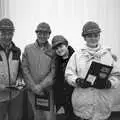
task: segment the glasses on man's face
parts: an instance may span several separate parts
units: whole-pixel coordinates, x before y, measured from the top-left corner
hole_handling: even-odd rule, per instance
[[[90,33],[85,36],[91,38],[93,37],[97,38],[100,34],[98,33]]]
[[[37,31],[36,33],[39,35],[44,35],[45,36],[49,34],[49,32],[47,31]]]

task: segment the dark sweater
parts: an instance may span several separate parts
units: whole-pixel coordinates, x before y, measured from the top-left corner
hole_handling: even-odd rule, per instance
[[[56,106],[64,106],[66,103],[71,102],[71,97],[73,89],[73,87],[69,85],[66,81],[64,76],[65,72],[65,69],[69,59],[73,53],[74,51],[72,47],[70,46],[68,46],[69,53],[69,57],[66,59],[62,59],[62,57],[58,56],[56,56],[55,63],[56,68],[55,77],[55,82],[53,87],[54,89],[55,96],[55,100]]]

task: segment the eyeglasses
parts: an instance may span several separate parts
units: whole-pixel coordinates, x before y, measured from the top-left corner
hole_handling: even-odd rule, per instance
[[[87,37],[91,37],[89,38],[94,37],[96,38],[101,35],[98,33],[90,33],[85,36]]]
[[[47,31],[36,31],[37,34],[42,35],[44,35],[51,34]]]

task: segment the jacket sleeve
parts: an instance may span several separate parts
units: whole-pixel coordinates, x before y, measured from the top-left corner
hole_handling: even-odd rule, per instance
[[[19,59],[18,71],[17,72],[16,85],[20,84],[18,85],[25,85],[23,77],[23,73],[22,69],[21,58],[20,59],[21,53],[21,51],[18,47],[17,49],[17,53],[19,54],[17,54],[19,57],[18,61]]]
[[[23,77],[22,68],[21,64],[21,60],[20,55],[21,57],[21,52],[19,48],[18,50],[19,62],[18,71],[17,78],[18,78],[22,79]]]
[[[23,73],[22,69],[21,60],[19,60],[19,65],[18,72],[18,76],[16,76],[22,79],[23,77]]]
[[[69,60],[68,63],[66,67],[65,74],[65,78],[69,84],[75,87],[76,87],[76,79],[78,78],[77,71],[76,59],[76,55],[74,52],[73,54]]]
[[[120,84],[120,60],[118,59],[119,60],[114,61],[116,60],[113,60],[113,69],[109,78],[110,82],[111,80],[112,88],[117,88]]]
[[[55,64],[54,59],[51,59],[50,70],[48,74],[45,78],[45,79],[40,82],[40,87],[41,85],[42,89],[44,89],[52,85],[54,81],[55,71]]]
[[[34,85],[35,87],[35,84],[32,78],[29,68],[28,57],[27,52],[27,48],[25,48],[25,50],[22,56],[22,62],[23,76],[26,83],[29,88],[33,88]]]

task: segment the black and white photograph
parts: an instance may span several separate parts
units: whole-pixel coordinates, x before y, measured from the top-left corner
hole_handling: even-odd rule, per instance
[[[120,120],[120,0],[0,0],[0,120]]]

